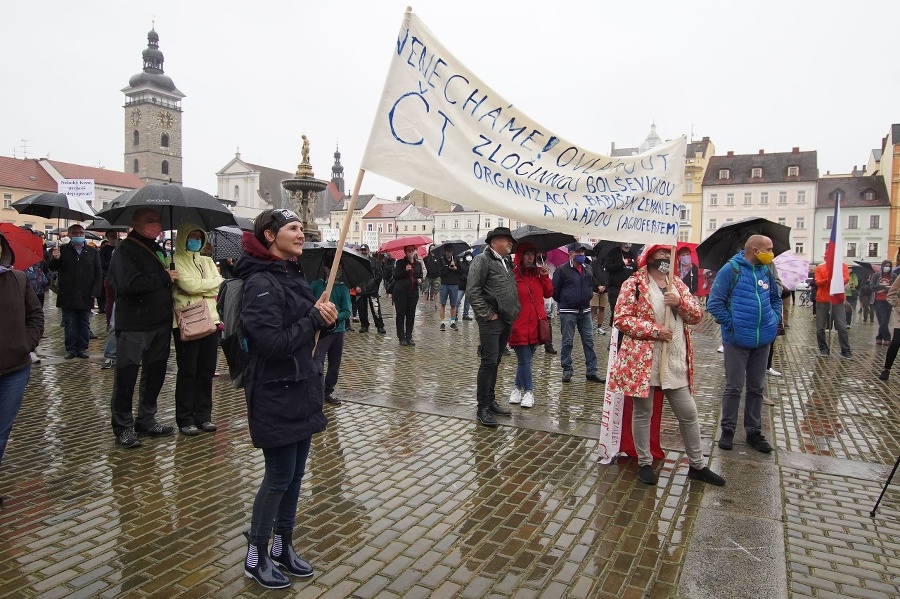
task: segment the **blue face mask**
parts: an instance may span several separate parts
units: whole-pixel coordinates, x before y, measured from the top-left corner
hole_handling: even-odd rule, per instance
[[[81,237],[71,237],[71,243],[75,245],[84,245],[85,241],[85,237],[83,236],[79,236]]]
[[[187,242],[186,247],[188,251],[195,252],[199,251],[202,247],[202,241],[198,239],[189,239]]]
[[[582,254],[578,255],[575,255],[574,258],[575,263],[583,265],[584,264],[586,260],[586,256]]]

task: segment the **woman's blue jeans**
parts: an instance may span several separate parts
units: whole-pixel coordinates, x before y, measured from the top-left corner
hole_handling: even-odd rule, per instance
[[[518,363],[516,372],[515,383],[516,388],[526,391],[534,391],[532,362],[536,347],[536,345],[521,345],[512,347],[516,354]]]
[[[21,406],[25,390],[30,376],[31,364],[27,364],[24,368],[0,376],[0,463],[1,463],[14,421]]]
[[[293,531],[302,478],[305,472],[305,466],[311,446],[311,438],[299,442],[279,447],[263,449],[265,461],[265,475],[254,502],[249,537],[250,543],[257,546],[267,545],[273,529],[276,534],[289,534]]]

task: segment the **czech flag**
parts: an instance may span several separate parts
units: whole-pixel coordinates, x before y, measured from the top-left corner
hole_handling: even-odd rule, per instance
[[[831,304],[838,305],[845,303],[845,290],[843,274],[843,262],[835,256],[843,246],[841,228],[839,201],[836,201],[832,224],[830,240],[826,248],[826,252],[825,259],[829,276],[829,291],[831,298]]]

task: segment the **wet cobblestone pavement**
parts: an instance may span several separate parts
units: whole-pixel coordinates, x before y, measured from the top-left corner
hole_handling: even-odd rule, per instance
[[[818,358],[810,309],[795,308],[787,336],[778,340],[774,365],[784,377],[769,377],[767,394],[776,404],[763,410],[764,426],[777,451],[765,457],[746,446],[739,431],[731,453],[714,448],[723,378],[717,327],[707,319],[696,328],[697,398],[703,438],[713,466],[729,480],[724,488],[710,488],[689,479],[676,423],[665,407],[662,440],[667,458],[655,465],[661,480],[655,489],[636,482],[637,461],[623,458],[611,466],[597,465],[597,446],[603,387],[584,381],[583,356],[576,341],[574,382],[562,385],[558,356],[535,354],[536,407],[519,408],[495,430],[481,427],[474,420],[477,325],[460,321],[460,331],[438,332],[435,310],[421,304],[413,347],[399,347],[387,318],[388,335],[348,333],[338,393],[345,402],[327,408],[329,429],[315,437],[298,513],[295,545],[317,567],[314,578],[295,581],[289,591],[265,591],[244,577],[242,567],[251,503],[263,472],[262,454],[249,443],[243,394],[221,378],[215,383],[214,434],[148,439],[134,451],[116,448],[108,423],[112,372],[101,370],[103,334],[90,345],[91,360],[64,361],[58,311],[49,306],[47,333],[0,471],[0,492],[10,497],[0,509],[0,597],[252,597],[280,595],[303,597],[900,597],[900,476],[890,486],[875,518],[868,515],[900,450],[900,406],[896,383],[877,380],[886,348],[873,346],[874,326],[856,323],[850,333],[855,359]],[[160,421],[173,424],[174,377],[168,377],[160,399]],[[510,355],[502,362],[498,396],[504,403],[512,387],[516,359]],[[606,362],[608,336],[595,338],[601,366]],[[102,316],[94,316],[95,332],[103,331]]]

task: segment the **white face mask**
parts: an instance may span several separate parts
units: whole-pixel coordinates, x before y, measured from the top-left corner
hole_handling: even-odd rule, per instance
[[[691,264],[691,259],[690,255],[684,255],[680,257],[680,263],[685,266]]]

